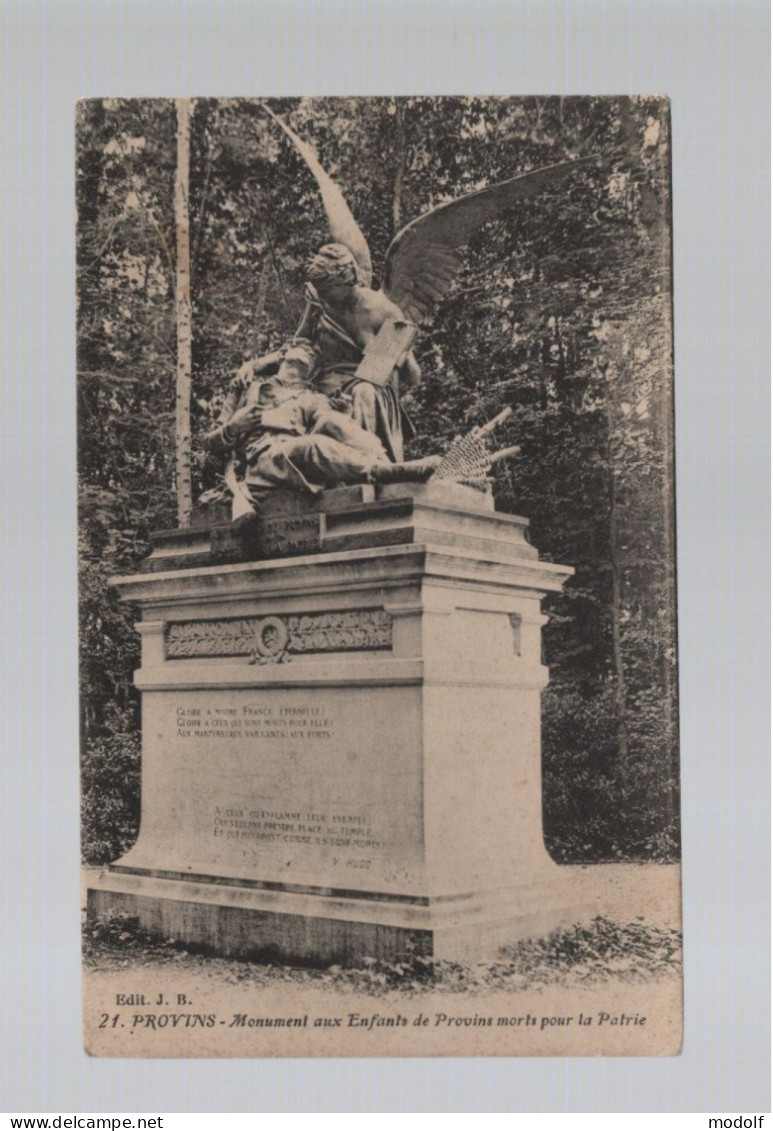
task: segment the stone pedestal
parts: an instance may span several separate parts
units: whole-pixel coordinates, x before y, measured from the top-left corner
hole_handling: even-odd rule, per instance
[[[136,846],[106,870],[89,891],[89,913],[129,910],[148,928],[219,953],[329,964],[368,956],[385,958],[408,951],[460,959],[492,956],[503,943],[577,919],[578,908],[543,843],[540,771],[540,693],[548,677],[540,658],[541,597],[560,589],[572,570],[540,560],[526,539],[526,520],[495,513],[490,499],[470,489],[430,484],[327,492],[313,506],[261,530],[263,552],[286,556],[242,562],[229,530],[197,529],[160,535],[144,573],[116,579],[123,596],[141,609],[142,664],[135,681],[142,694],[142,821]]]

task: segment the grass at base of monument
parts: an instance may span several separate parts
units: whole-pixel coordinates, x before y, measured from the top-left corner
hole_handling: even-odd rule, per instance
[[[84,927],[84,964],[93,969],[106,970],[137,966],[174,965],[178,970],[205,972],[227,984],[266,986],[281,982],[312,983],[323,989],[375,994],[402,989],[408,993],[436,992],[517,991],[551,985],[587,985],[611,981],[638,984],[665,976],[677,976],[681,971],[681,934],[677,929],[650,926],[642,918],[624,924],[597,917],[590,925],[560,930],[546,938],[521,941],[503,949],[497,961],[473,965],[408,955],[390,962],[364,957],[356,967],[333,965],[326,969],[312,969],[272,962],[227,959],[192,952],[174,940],[161,941],[150,936],[130,917],[119,913]]]

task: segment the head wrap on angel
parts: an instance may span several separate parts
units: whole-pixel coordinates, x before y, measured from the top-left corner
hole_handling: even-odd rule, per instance
[[[360,284],[356,261],[348,247],[340,243],[331,243],[325,245],[307,261],[307,276],[313,284],[328,283],[353,287]]]

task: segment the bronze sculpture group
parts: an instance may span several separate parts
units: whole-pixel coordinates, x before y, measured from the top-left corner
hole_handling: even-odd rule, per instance
[[[296,334],[282,349],[246,364],[232,382],[217,426],[204,439],[209,451],[235,454],[225,478],[234,497],[234,516],[259,507],[267,494],[279,487],[314,493],[327,488],[358,483],[429,479],[442,463],[440,456],[404,461],[404,440],[413,428],[401,402],[401,394],[418,384],[422,373],[411,349],[419,323],[447,293],[462,261],[461,252],[476,230],[543,186],[562,180],[590,158],[549,166],[476,191],[424,213],[401,230],[387,251],[380,290],[373,289],[369,247],[340,190],[320,165],[313,150],[266,107],[270,114],[300,152],[318,183],[332,238],[307,264],[306,307]],[[478,443],[475,460],[485,459],[485,449]]]

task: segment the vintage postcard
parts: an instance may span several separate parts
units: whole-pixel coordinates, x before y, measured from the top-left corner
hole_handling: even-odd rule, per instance
[[[677,1055],[682,1041],[669,103],[660,97],[475,97],[86,100],[77,106],[77,232],[83,893],[85,1049],[97,1057]]]

